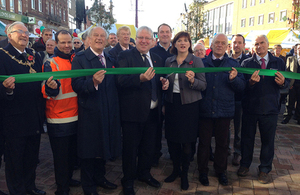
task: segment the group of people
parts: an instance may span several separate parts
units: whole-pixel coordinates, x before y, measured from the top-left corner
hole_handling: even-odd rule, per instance
[[[56,194],[69,194],[70,186],[82,186],[84,194],[96,195],[98,186],[107,189],[116,189],[117,185],[107,180],[105,167],[106,161],[122,156],[123,177],[121,181],[124,195],[134,195],[134,181],[137,179],[153,187],[159,188],[162,184],[150,174],[151,167],[158,165],[161,154],[162,125],[165,120],[165,135],[173,167],[172,174],[165,178],[164,182],[173,182],[180,176],[182,191],[189,188],[188,173],[190,162],[194,155],[197,139],[199,137],[197,156],[200,183],[205,186],[209,186],[208,171],[208,164],[211,148],[211,137],[215,136],[214,170],[221,185],[228,186],[228,179],[226,174],[229,142],[230,122],[234,119],[235,136],[233,165],[240,165],[237,175],[246,176],[252,161],[256,126],[258,122],[262,142],[258,180],[262,183],[268,183],[274,155],[274,140],[277,121],[280,90],[288,87],[290,83],[279,71],[274,76],[263,76],[259,74],[259,69],[274,69],[285,72],[286,68],[283,60],[273,56],[268,51],[269,42],[265,35],[257,36],[254,41],[254,55],[250,58],[244,55],[245,40],[242,35],[232,35],[232,52],[229,57],[226,53],[228,42],[227,35],[220,33],[215,36],[211,44],[211,51],[207,56],[203,44],[196,44],[193,49],[190,35],[186,32],[179,32],[172,39],[172,28],[167,24],[161,24],[158,28],[158,41],[155,47],[152,30],[146,26],[141,27],[136,31],[135,47],[130,44],[131,30],[126,26],[120,27],[116,34],[109,34],[101,27],[94,27],[85,34],[82,40],[75,38],[66,30],[60,30],[55,35],[55,40],[46,37],[47,28],[43,30],[40,42],[32,48],[43,48],[39,53],[27,48],[29,33],[25,25],[18,21],[8,27],[7,34],[9,39],[8,45],[0,49],[0,57],[3,61],[0,66],[0,75],[9,75],[40,72],[51,72],[67,70],[102,69],[92,75],[72,78],[58,79],[52,76],[44,81],[21,83],[16,82],[14,77],[6,78],[0,86],[1,132],[5,142],[5,173],[9,194],[47,194],[35,187],[35,170],[38,164],[39,144],[45,118],[54,162],[55,179],[57,186]],[[191,69],[184,73],[156,74],[155,67],[190,68],[225,67],[231,68],[229,72],[218,72],[200,73]],[[105,74],[109,68],[128,68],[145,67],[146,71],[140,74],[125,73],[120,75]],[[79,158],[80,163],[81,182],[72,179],[73,169]],[[253,68],[258,69],[252,75],[239,73],[236,68],[240,67]]]

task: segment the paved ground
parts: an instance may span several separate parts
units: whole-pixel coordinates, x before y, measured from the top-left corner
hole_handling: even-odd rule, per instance
[[[236,174],[238,167],[232,166],[231,161],[233,155],[229,156],[228,161],[228,176],[230,184],[226,187],[219,185],[218,181],[214,174],[211,161],[209,164],[210,169],[209,176],[210,186],[206,187],[201,185],[198,179],[198,174],[196,161],[192,162],[189,171],[189,180],[190,186],[188,191],[180,191],[180,178],[172,183],[164,183],[163,180],[172,172],[172,164],[167,153],[166,140],[163,140],[163,156],[161,157],[159,167],[152,168],[151,172],[156,179],[161,182],[162,186],[158,189],[150,187],[143,183],[136,181],[135,186],[136,195],[147,195],[151,194],[168,195],[191,194],[203,195],[212,194],[244,194],[248,195],[252,194],[263,195],[274,194],[279,195],[300,194],[300,125],[297,125],[295,120],[291,120],[289,124],[285,125],[281,125],[282,115],[279,115],[277,132],[275,140],[275,157],[273,163],[273,169],[271,173],[272,181],[270,184],[260,184],[257,180],[257,173],[259,161],[260,142],[258,132],[257,135],[255,145],[254,159],[250,169],[250,175],[244,178],[240,178]],[[47,134],[43,134],[42,137],[40,152],[40,163],[38,166],[36,183],[38,188],[44,190],[49,194],[54,194],[56,188],[55,183],[53,170],[52,155]],[[122,189],[120,181],[122,177],[121,159],[117,159],[116,162],[107,162],[107,179],[115,183],[119,186],[116,190],[111,191],[98,188],[99,194],[122,195]],[[7,192],[3,165],[0,171],[0,190]],[[71,188],[71,194],[78,195],[83,194],[81,187]],[[76,170],[74,174],[75,179],[80,179],[80,171]],[[231,136],[231,146],[233,141],[233,133]]]

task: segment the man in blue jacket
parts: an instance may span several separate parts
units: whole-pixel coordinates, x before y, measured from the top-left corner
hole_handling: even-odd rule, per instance
[[[236,67],[241,67],[235,59],[229,58],[225,52],[228,44],[228,40],[226,34],[217,34],[212,41],[212,51],[203,61],[205,67],[230,67],[233,69],[228,72],[220,72],[206,73],[207,87],[203,94],[203,98],[200,102],[200,122],[199,141],[197,159],[198,160],[199,180],[202,185],[209,186],[209,181],[207,176],[208,172],[208,162],[210,151],[211,140],[213,129],[215,133],[216,145],[214,163],[214,167],[216,174],[219,179],[220,184],[225,186],[228,185],[228,181],[226,173],[227,167],[228,145],[228,134],[230,121],[234,115],[235,105],[235,93],[243,91],[245,87],[245,81],[243,75],[237,72]]]
[[[279,102],[280,94],[279,90],[288,87],[289,82],[280,72],[276,72],[275,76],[263,76],[259,75],[259,69],[269,69],[281,71],[285,71],[286,69],[284,62],[282,59],[275,57],[268,51],[269,43],[267,37],[264,35],[260,35],[255,38],[254,47],[255,52],[252,57],[247,59],[242,62],[242,67],[253,68],[258,69],[251,75],[245,73],[246,85],[245,94],[242,101],[243,111],[241,137],[241,150],[242,158],[240,162],[240,167],[237,173],[240,176],[246,176],[249,171],[253,156],[253,152],[256,130],[257,122],[260,132],[261,140],[262,144],[261,147],[259,171],[258,182],[265,184],[269,182],[269,178],[268,174],[272,169],[272,163],[274,155],[274,141],[279,109]]]

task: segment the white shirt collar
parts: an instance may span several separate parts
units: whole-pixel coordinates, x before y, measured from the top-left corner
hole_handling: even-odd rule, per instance
[[[212,56],[212,60],[220,59],[221,61],[224,57],[224,55],[219,58],[215,57],[213,53]]]
[[[26,53],[26,52],[25,48],[23,52],[20,51],[20,50],[13,46],[20,54],[25,53]]]
[[[90,47],[91,51],[97,56],[99,56],[100,54],[96,52]],[[101,55],[103,56],[104,58],[104,53],[102,49]]]

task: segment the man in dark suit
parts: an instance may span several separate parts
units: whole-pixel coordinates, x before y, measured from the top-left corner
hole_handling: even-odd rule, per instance
[[[35,171],[37,167],[41,133],[43,129],[44,116],[43,99],[41,91],[41,82],[15,83],[15,77],[9,77],[0,84],[0,96],[3,107],[2,108],[4,113],[3,120],[3,133],[5,137],[5,155],[6,159],[5,170],[7,186],[10,194],[46,194],[45,192],[37,189],[35,185]],[[9,75],[29,73],[42,72],[42,62],[40,56],[30,49],[26,48],[29,40],[29,34],[28,30],[22,22],[13,22],[7,31],[10,42],[5,48],[0,50],[0,57],[3,61],[0,67],[0,75]]]
[[[110,182],[105,178],[105,160],[121,155],[121,134],[119,108],[118,95],[115,80],[115,75],[105,75],[105,70],[101,70],[90,76],[72,78],[72,84],[73,90],[77,93],[78,101],[78,157],[81,158],[81,181],[83,190],[85,194],[90,194],[97,195],[97,186],[107,189],[116,189],[118,186]],[[106,42],[107,35],[105,30],[101,27],[95,27],[88,32],[90,47],[83,52],[78,53],[74,58],[72,62],[72,70],[79,69],[106,68],[114,68],[115,62],[111,56],[103,52]]]
[[[293,114],[293,111],[295,107],[295,102],[297,101],[296,109],[295,110],[295,115],[299,125],[300,123],[300,81],[298,80],[292,79],[289,86],[288,100],[286,104],[286,107],[284,115],[284,120],[280,123],[284,124],[287,124],[291,118]],[[286,65],[287,71],[298,73],[300,73],[299,64],[300,44],[296,44],[295,47],[295,51],[296,55],[288,57]]]
[[[232,160],[232,164],[236,166],[240,165],[239,164],[241,153],[241,142],[240,144],[241,138],[241,126],[242,110],[241,99],[242,101],[243,92],[239,93],[235,93],[235,105],[234,124],[234,145],[233,143],[234,149],[234,155]],[[231,58],[235,59],[236,60],[241,64],[245,59],[249,58],[248,56],[243,53],[243,52],[245,48],[245,39],[241,34],[237,34],[232,36],[232,42],[231,40],[232,48],[232,53]],[[228,143],[230,146],[230,132],[229,130],[229,136]]]
[[[32,47],[36,52],[45,51],[46,49],[46,45],[45,45],[47,41],[47,40],[51,39],[53,35],[52,34],[52,30],[47,28],[44,28],[42,32],[42,34],[40,38],[39,37],[38,41],[33,44]]]
[[[127,26],[121,26],[117,31],[117,37],[119,42],[115,45],[115,47],[111,49],[108,53],[114,58],[117,60],[118,55],[121,51],[128,50],[133,48],[135,48],[128,43],[130,43],[130,39],[131,33],[130,28]]]
[[[118,64],[120,68],[131,67],[149,67],[145,73],[139,75],[135,74],[129,75],[122,75],[118,76],[121,116],[123,135],[123,147],[122,164],[124,177],[122,178],[122,182],[124,195],[135,195],[133,187],[134,181],[136,177],[141,181],[145,182],[149,185],[155,187],[159,187],[160,183],[150,175],[151,164],[154,152],[157,127],[161,110],[161,89],[167,90],[169,83],[167,79],[161,79],[161,83],[159,76],[155,74],[153,67],[161,67],[163,66],[161,58],[155,54],[149,51],[152,45],[153,39],[153,31],[145,25],[137,30],[136,41],[136,48],[126,51],[120,53],[118,59]],[[135,161],[138,157],[138,163]]]
[[[164,23],[158,26],[158,37],[159,41],[157,44],[157,46],[153,47],[150,51],[156,54],[162,58],[163,66],[165,66],[165,62],[167,58],[173,56],[170,52],[171,45],[172,31],[171,27],[167,24]],[[153,161],[152,165],[153,167],[157,167],[159,163],[159,159],[162,155],[161,148],[162,150],[162,145],[161,141],[162,137],[162,129],[164,117],[162,117],[159,125],[157,131],[157,137],[155,147],[155,152]]]
[[[117,37],[115,33],[110,33],[108,37],[107,41],[109,45],[110,46],[106,47],[103,51],[107,53],[113,48],[115,47],[118,42]]]
[[[6,38],[5,39],[0,41],[0,48],[3,48],[7,46],[9,41],[8,42],[8,37]],[[7,31],[8,27],[12,24],[7,24],[5,27],[5,31],[4,31],[7,36]]]
[[[254,47],[255,52],[252,57],[247,59],[242,62],[242,67],[259,69],[257,70],[251,75],[245,74],[246,83],[247,81],[245,92],[242,101],[243,110],[241,136],[241,153],[242,157],[240,163],[240,167],[237,173],[240,176],[246,176],[249,171],[249,168],[252,162],[255,137],[257,126],[259,127],[261,142],[260,160],[258,180],[260,183],[265,184],[270,182],[270,178],[268,174],[272,169],[272,163],[274,155],[274,142],[278,116],[279,109],[278,109],[280,94],[280,89],[288,88],[289,80],[284,77],[280,72],[276,72],[274,76],[261,76],[258,74],[260,69],[271,69],[281,71],[285,71],[286,69],[284,62],[282,59],[275,57],[268,51],[269,43],[267,37],[264,35],[260,35],[255,38]]]

